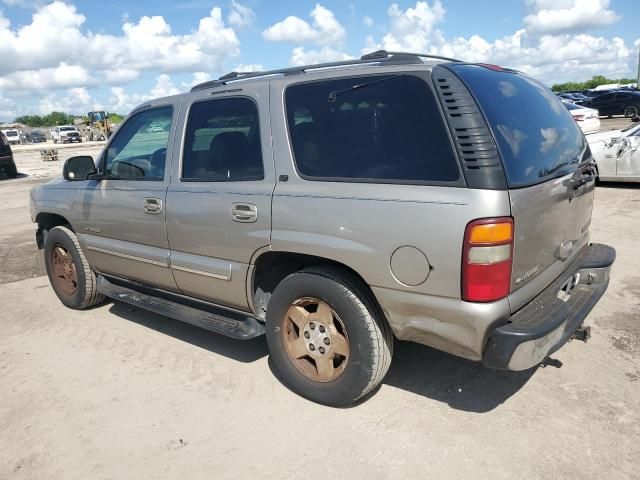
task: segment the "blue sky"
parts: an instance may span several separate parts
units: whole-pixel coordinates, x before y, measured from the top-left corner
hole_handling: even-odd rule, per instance
[[[260,69],[354,57],[378,48],[437,53],[472,61],[491,62],[521,69],[549,84],[560,81],[585,79],[597,74],[634,77],[640,40],[640,13],[631,0],[537,0],[474,2],[454,0],[424,1],[287,1],[246,0],[212,1],[108,1],[101,2],[0,0],[0,120],[9,120],[18,115],[62,110],[80,114],[96,107],[124,113],[145,99],[184,91],[194,83],[237,69]]]

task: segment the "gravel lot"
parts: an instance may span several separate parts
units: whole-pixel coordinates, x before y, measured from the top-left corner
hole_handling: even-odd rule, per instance
[[[177,479],[420,478],[640,478],[640,258],[636,252],[640,229],[640,186],[610,185],[597,187],[592,226],[592,240],[612,244],[619,252],[608,291],[587,320],[594,335],[589,343],[570,342],[544,366],[521,373],[497,372],[416,344],[398,342],[393,365],[381,388],[363,403],[349,409],[333,409],[309,403],[287,390],[271,372],[264,338],[242,343],[112,301],[87,312],[65,310],[49,287],[40,253],[36,250],[28,210],[28,191],[39,179],[36,174],[0,183],[0,307],[0,479]],[[17,157],[19,170],[24,171],[22,157]]]

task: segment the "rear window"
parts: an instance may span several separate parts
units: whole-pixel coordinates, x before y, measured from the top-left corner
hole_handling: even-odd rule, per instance
[[[581,131],[563,103],[544,85],[522,74],[492,70],[482,66],[472,65],[454,65],[453,69],[468,86],[478,101],[494,133],[503,161],[508,181],[510,187],[520,187],[542,182],[550,178],[571,173],[587,154],[588,148]]]
[[[7,137],[13,137],[18,136],[18,132],[16,131],[7,131],[6,134]]]
[[[425,81],[415,76],[399,74],[389,74],[377,76],[362,76],[293,85],[286,89],[286,105],[288,126],[297,169],[304,178],[337,181],[361,181],[398,183],[453,182],[459,179],[459,169],[442,118],[431,90]]]

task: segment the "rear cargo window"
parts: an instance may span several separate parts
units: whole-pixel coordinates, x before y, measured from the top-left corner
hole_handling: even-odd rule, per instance
[[[432,93],[425,81],[415,76],[398,74],[376,76],[363,76],[293,85],[286,90],[287,120],[297,169],[303,177],[336,181],[385,181],[401,183],[453,182],[459,179],[459,170],[444,124]]]
[[[495,70],[475,65],[456,65],[452,68],[468,86],[478,101],[492,129],[502,156],[508,181],[510,187],[520,187],[542,182],[546,179],[571,173],[575,169],[577,164],[587,157],[588,149],[582,133],[571,115],[560,100],[544,85],[522,74]]]

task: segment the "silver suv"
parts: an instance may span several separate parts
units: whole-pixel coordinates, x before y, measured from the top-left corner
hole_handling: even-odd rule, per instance
[[[356,60],[256,73],[234,73],[194,87],[190,92],[144,103],[128,116],[97,159],[76,156],[65,163],[63,178],[32,189],[32,215],[53,288],[63,304],[76,309],[92,307],[106,296],[242,340],[265,334],[273,364],[286,384],[304,397],[329,405],[347,405],[364,396],[382,382],[391,362],[394,339],[418,342],[498,369],[523,370],[537,365],[572,337],[587,338],[586,316],[606,290],[616,251],[605,245],[589,244],[589,230],[594,192],[594,164],[584,136],[560,100],[546,87],[518,71],[430,56],[381,51]]]

